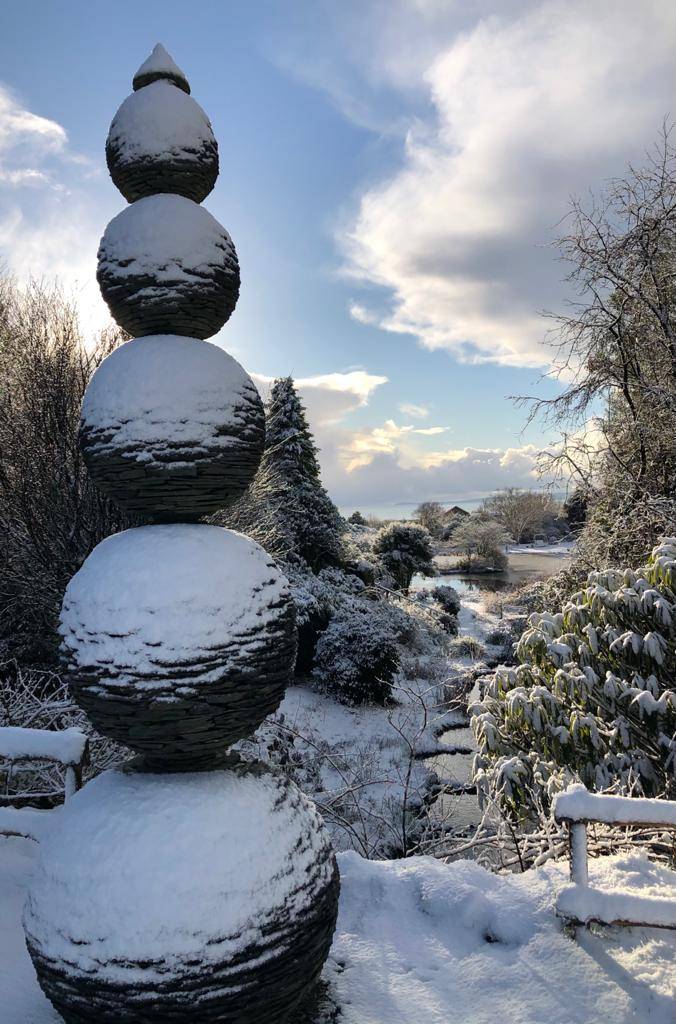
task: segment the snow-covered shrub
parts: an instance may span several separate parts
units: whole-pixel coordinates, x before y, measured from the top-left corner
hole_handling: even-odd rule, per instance
[[[347,571],[359,577],[367,585],[372,587],[376,582],[392,588],[393,582],[389,574],[385,579],[381,564],[373,551],[373,547],[376,531],[369,527],[356,525],[348,522],[346,531],[343,537],[344,567]]]
[[[318,637],[327,627],[332,617],[343,604],[365,593],[365,584],[357,575],[338,569],[329,568],[316,573],[300,562],[283,564],[283,569],[291,585],[291,591],[296,607],[296,617],[298,632],[298,652],[295,672],[300,675],[309,674],[312,668]]]
[[[494,520],[482,518],[476,514],[465,520],[453,533],[452,544],[464,552],[466,558],[458,563],[457,568],[470,569],[484,568],[494,571],[503,571],[507,565],[507,558],[502,548],[509,540],[509,535],[502,525]]]
[[[475,637],[468,635],[462,635],[453,639],[450,644],[450,652],[452,657],[469,657],[476,660],[482,657],[485,653],[485,648],[481,641]]]
[[[396,586],[402,590],[407,590],[413,576],[417,573],[427,576],[435,576],[430,534],[420,526],[401,523],[391,523],[380,530],[375,540],[373,550],[379,557],[383,565],[396,582]]]
[[[498,669],[486,690],[483,700],[473,706],[473,727],[480,749],[475,761],[475,778],[482,792],[496,795],[503,809],[520,816],[534,816],[535,805],[548,809],[553,794],[573,779],[580,779],[590,789],[676,798],[676,538],[667,538],[654,549],[648,564],[639,570],[591,572],[586,587],[571,598],[559,613],[533,613],[517,648],[518,666]]]
[[[511,651],[512,645],[518,638],[513,635],[508,622],[504,626],[495,628],[489,631],[486,636],[486,643],[491,646],[499,647],[503,649],[503,656],[507,657]]]
[[[436,631],[439,627],[447,634],[456,635],[458,631],[458,615],[460,607],[460,600],[455,590],[448,586],[441,586],[430,589],[423,588],[414,592],[402,599],[409,601],[407,606],[411,614],[424,615],[429,625]]]
[[[438,585],[430,591],[432,597],[442,608],[447,613],[457,617],[460,611],[461,603],[459,595],[455,589],[449,585]]]
[[[392,681],[399,664],[398,635],[396,617],[384,612],[382,603],[363,601],[343,604],[317,641],[314,665],[314,675],[320,687],[336,695],[341,701],[352,704],[376,703],[383,704],[390,698]]]

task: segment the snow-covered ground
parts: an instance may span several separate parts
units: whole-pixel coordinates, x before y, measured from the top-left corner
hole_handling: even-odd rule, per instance
[[[556,557],[570,557],[573,551],[575,544],[574,540],[564,540],[557,543],[542,544],[538,543],[510,544],[506,545],[505,552],[509,555],[524,555],[528,554],[541,555],[546,555]]]
[[[428,821],[406,821],[402,813],[403,803],[414,809],[430,799],[430,785],[451,780],[466,785],[475,744],[464,702],[447,712],[442,703],[450,692],[442,687],[457,687],[461,699],[465,688],[463,680],[500,654],[501,648],[487,643],[487,636],[501,624],[497,614],[486,609],[482,591],[462,593],[457,638],[451,638],[449,657],[412,655],[399,673],[393,691],[397,704],[388,708],[371,705],[350,707],[304,684],[288,688],[278,714],[256,734],[260,742],[243,742],[244,752],[290,768],[296,782],[315,799],[325,817],[337,850],[354,850],[366,856],[381,857],[422,842],[422,849],[429,852],[440,827],[465,827],[479,816],[474,795],[445,795]],[[462,643],[469,638],[479,642],[477,650],[466,650]]]
[[[394,861],[368,861],[349,851],[339,855],[342,889],[338,927],[325,973],[327,1007],[316,1015],[316,1024],[336,1019],[331,1013],[340,1007],[340,1024],[545,1024],[673,1024],[676,993],[676,933],[654,929],[609,929],[596,933],[579,931],[577,940],[567,937],[552,908],[556,893],[566,881],[566,865],[557,863],[520,875],[494,875],[468,860],[445,864],[428,857]],[[0,1019],[3,1024],[58,1024],[60,1019],[39,989],[25,946],[20,922],[25,889],[35,862],[36,845],[22,839],[0,839]],[[651,863],[636,853],[591,861],[591,882],[603,890],[620,887],[642,895],[676,899],[676,873]]]

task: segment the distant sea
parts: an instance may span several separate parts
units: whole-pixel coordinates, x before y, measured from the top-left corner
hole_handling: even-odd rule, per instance
[[[414,502],[401,502],[382,504],[376,502],[363,504],[359,506],[339,506],[341,514],[346,517],[350,515],[356,510],[360,511],[365,517],[372,516],[378,519],[387,520],[404,520],[413,518],[415,510],[421,502],[417,501]],[[456,505],[468,512],[475,511],[488,495],[483,495],[466,498],[460,497],[450,497],[439,499],[439,503],[446,509]],[[556,500],[565,501],[565,491],[552,491],[552,497]],[[436,499],[420,499],[424,500],[438,500]]]

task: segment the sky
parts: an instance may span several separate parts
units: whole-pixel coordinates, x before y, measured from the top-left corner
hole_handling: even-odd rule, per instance
[[[171,1],[5,0],[0,6],[0,262],[19,277],[55,278],[76,297],[90,335],[108,319],[94,278],[99,237],[125,203],[108,178],[103,147],[111,118],[131,89],[132,74],[160,41],[188,76],[194,97],[211,118],[220,149],[221,176],[204,206],[229,230],[239,254],[243,286],[236,312],[214,340],[238,358],[263,389],[274,376],[294,375],[319,445],[324,483],[341,508],[368,511],[421,500],[457,501],[507,486],[537,486],[537,452],[556,439],[537,424],[524,431],[525,413],[509,396],[528,394],[551,398],[561,385],[546,376],[552,357],[543,310],[558,311],[571,295],[554,243],[572,195],[584,196],[644,157],[672,110],[676,84],[676,4],[671,0],[262,0],[203,0],[197,5]]]

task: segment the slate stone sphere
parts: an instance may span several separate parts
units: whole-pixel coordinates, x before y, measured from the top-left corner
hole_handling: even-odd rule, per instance
[[[253,381],[236,360],[211,342],[172,335],[137,338],[119,347],[101,363],[89,383],[83,400],[80,429],[80,444],[87,467],[98,487],[125,510],[162,521],[191,521],[218,511],[247,490],[258,468],[265,440],[265,417],[262,402]]]
[[[167,80],[159,80],[133,93],[123,102],[112,121],[106,145],[107,164],[114,184],[129,202],[158,193],[176,193],[200,204],[213,189],[219,170],[218,147],[208,117],[196,101]]]
[[[234,246],[226,230],[203,207],[179,195],[161,194],[140,199],[126,208],[109,223],[99,246],[97,277],[103,297],[117,323],[135,337],[159,334],[175,334],[203,339],[217,333],[233,312],[238,298],[240,281],[238,261]]]
[[[73,699],[83,708],[99,731],[141,754],[148,767],[167,771],[213,767],[224,760],[227,746],[248,735],[278,707],[293,672],[296,649],[295,615],[287,581],[261,546],[237,532],[206,524],[166,524],[139,527],[108,537],[96,547],[67,585],[60,616],[61,651],[64,671]]]
[[[295,1006],[317,979],[329,950],[336,921],[339,881],[331,843],[315,807],[290,780],[254,764],[225,771],[165,775],[140,773],[130,769],[104,771],[66,803],[42,844],[25,905],[24,922],[27,943],[42,989],[68,1024],[168,1024],[278,1024],[293,1020]]]

